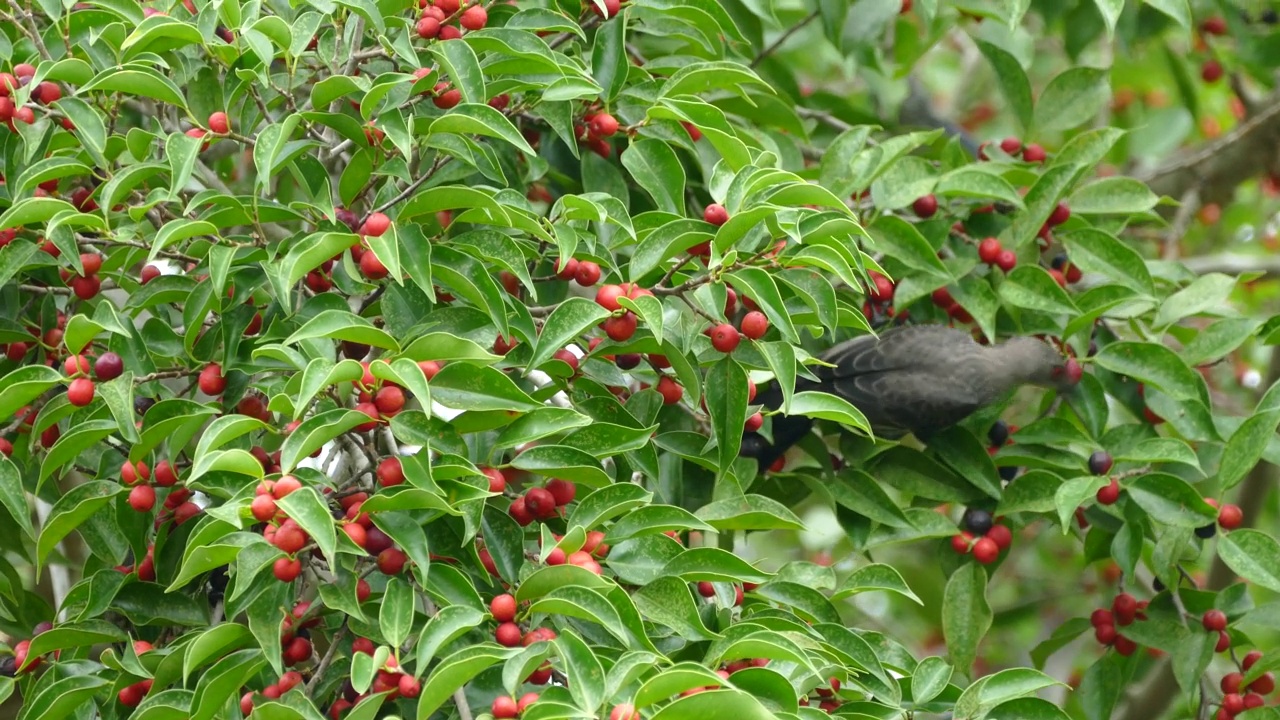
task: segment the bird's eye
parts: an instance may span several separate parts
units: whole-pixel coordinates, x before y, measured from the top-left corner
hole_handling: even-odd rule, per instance
[[[1065,373],[1065,366],[1054,366],[1051,371],[1051,378],[1057,378],[1062,377]]]

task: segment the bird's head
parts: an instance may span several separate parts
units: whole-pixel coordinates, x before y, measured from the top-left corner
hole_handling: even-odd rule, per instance
[[[1060,393],[1070,392],[1078,383],[1082,374],[1082,368],[1075,359],[1064,356],[1059,350],[1043,340],[1031,337],[1018,337],[1010,340],[999,347],[1011,366],[1011,370],[1023,381],[1037,386],[1056,390]]]

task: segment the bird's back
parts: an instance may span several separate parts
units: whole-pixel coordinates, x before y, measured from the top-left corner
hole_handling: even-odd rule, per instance
[[[944,326],[922,325],[893,328],[877,336],[863,336],[835,346],[820,357],[832,367],[819,366],[814,368],[820,386],[835,392],[863,411],[878,437],[896,438],[911,432],[922,435],[953,425],[990,400],[991,390],[987,381],[985,351],[967,332]]]

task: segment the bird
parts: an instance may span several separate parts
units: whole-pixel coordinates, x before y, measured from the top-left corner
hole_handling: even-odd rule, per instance
[[[800,377],[794,390],[827,392],[848,401],[864,414],[875,437],[893,440],[912,434],[925,443],[930,435],[958,423],[1011,390],[1028,384],[1068,393],[1080,379],[1081,365],[1041,339],[1017,336],[997,345],[979,345],[968,331],[947,326],[923,324],[897,326],[877,334],[862,335],[834,346],[817,357],[823,364],[811,367],[815,380]],[[812,429],[811,417],[779,414],[773,416],[771,443],[757,433],[748,433],[743,440],[741,454],[757,458],[761,471],[767,468]],[[782,406],[783,392],[776,381],[760,392],[757,402],[773,411]]]

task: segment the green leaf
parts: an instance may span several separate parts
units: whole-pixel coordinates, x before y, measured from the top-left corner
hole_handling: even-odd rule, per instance
[[[1125,284],[1147,294],[1154,294],[1154,285],[1144,260],[1136,251],[1110,234],[1094,229],[1081,229],[1060,235],[1071,263],[1087,273],[1101,274],[1116,282]]]
[[[870,229],[877,247],[909,267],[945,282],[951,278],[950,274],[937,256],[937,253],[914,225],[893,215],[884,215],[877,219]]]
[[[305,531],[315,541],[324,557],[331,567],[335,566],[335,559],[337,542],[335,525],[327,505],[314,488],[305,486],[277,500],[278,506]]]
[[[1256,413],[1244,421],[1231,436],[1223,453],[1218,475],[1219,481],[1224,489],[1233,487],[1243,480],[1260,460],[1269,442],[1275,438],[1277,425],[1280,424],[1280,412],[1274,411],[1263,413]]]
[[[128,64],[105,69],[78,90],[82,95],[96,91],[118,92],[127,96],[138,96],[147,97],[176,106],[186,111],[186,105],[182,92],[173,81],[149,67],[139,64]]]
[[[970,668],[976,659],[978,646],[992,624],[992,613],[986,598],[987,575],[985,569],[975,562],[968,562],[955,571],[948,580],[944,593],[942,617],[944,635],[952,659],[957,668]]]
[[[897,570],[888,564],[873,563],[862,567],[852,573],[833,593],[832,599],[836,600],[870,591],[887,591],[899,594],[923,606],[923,602],[910,588]],[[950,668],[946,675],[950,677]],[[922,702],[918,697],[916,702]]]
[[[414,591],[408,583],[395,576],[388,579],[379,611],[379,628],[390,645],[398,648],[404,643],[412,629],[415,607]]]
[[[912,701],[918,706],[928,702],[943,692],[947,687],[954,672],[953,667],[940,657],[932,656],[921,660],[914,670],[912,677]]]
[[[1087,215],[1092,214],[1123,214],[1128,215],[1144,213],[1154,208],[1159,199],[1143,182],[1132,178],[1120,177],[1109,177],[1099,179],[1082,187],[1075,191],[1068,202],[1071,212]]]
[[[706,378],[706,406],[711,418],[711,424],[718,451],[718,466],[720,474],[726,473],[737,457],[740,449],[748,399],[748,378],[745,370],[730,357],[724,357],[708,370]]]
[[[30,517],[30,509],[27,502],[27,498],[20,471],[16,465],[7,457],[0,457],[0,505],[3,505],[13,519],[28,537],[35,539],[36,535]]]
[[[1030,130],[1033,126],[1034,118],[1031,85],[1022,66],[1015,56],[998,46],[986,41],[978,40],[977,45],[995,71],[1002,93],[1019,120],[1024,130]]]
[[[464,605],[450,605],[442,608],[424,626],[415,646],[416,667],[425,669],[441,648],[448,646],[451,642],[485,621],[486,613]]]
[[[369,421],[369,416],[361,412],[341,408],[320,413],[306,419],[286,437],[281,447],[280,464],[281,472],[286,473],[292,472],[302,460],[335,438]]]
[[[229,698],[236,697],[244,684],[266,664],[266,659],[258,648],[250,648],[237,651],[224,657],[202,675],[197,685],[191,705],[192,709],[191,720],[212,720],[227,704]]]
[[[755,494],[728,498],[707,504],[696,512],[697,517],[720,530],[763,530],[768,529],[801,530],[805,527],[798,517],[784,505],[768,497]]]
[[[513,467],[551,477],[559,477],[592,487],[601,487],[610,483],[610,479],[594,456],[579,449],[563,445],[539,445],[526,450],[511,461]]]
[[[646,138],[632,143],[621,155],[621,162],[634,179],[654,200],[660,210],[676,215],[684,215],[685,175],[684,169],[675,153],[667,143],[656,139]]]
[[[812,391],[803,391],[792,395],[790,414],[801,415],[838,422],[864,431],[868,436],[872,436],[869,423],[861,411],[844,399],[827,393]]]
[[[1242,529],[1223,534],[1217,545],[1219,555],[1225,563],[1233,572],[1251,582],[1276,592],[1280,592],[1280,545],[1275,538],[1261,531],[1250,529]]]
[[[543,407],[517,387],[511,378],[496,368],[459,362],[445,365],[430,383],[434,401],[446,407],[473,411],[496,410],[527,411]]]
[[[778,329],[785,340],[794,343],[799,341],[789,313],[786,308],[775,282],[768,272],[760,268],[746,267],[726,274],[738,292],[753,300],[767,316],[772,326]]]
[[[440,662],[422,684],[422,689],[418,701],[417,720],[426,720],[450,698],[454,692],[486,669],[516,654],[518,649],[497,648],[490,645],[479,645],[467,647],[451,655]],[[447,42],[438,44],[459,44]]]
[[[1217,516],[1217,511],[1202,499],[1199,492],[1185,481],[1175,476],[1162,473],[1149,473],[1127,481],[1123,486],[1133,500],[1158,522],[1175,526],[1193,528],[1213,523]]]
[[[497,110],[485,104],[468,102],[457,106],[441,117],[432,122],[429,133],[453,133],[461,135],[471,134],[497,138],[502,140],[530,156],[538,155],[507,117]]]
[[[529,361],[526,365],[526,371],[536,368],[551,358],[554,353],[581,337],[584,332],[597,325],[611,313],[593,301],[578,297],[570,297],[558,305],[547,318],[538,337]]]
[[[348,311],[338,310],[326,310],[316,315],[284,341],[284,345],[291,345],[305,340],[317,338],[328,338],[359,343],[391,350],[396,353],[400,348],[398,342],[387,332],[374,326],[371,322]]]
[[[1050,313],[1074,315],[1079,312],[1064,289],[1042,268],[1037,265],[1019,265],[998,285],[998,294],[1006,303],[1018,307]]]
[[[630,65],[626,54],[626,14],[619,15],[601,24],[597,31],[595,41],[592,45],[591,65],[593,78],[601,89],[604,100],[611,101],[620,93],[625,86]]]
[[[437,42],[431,44],[429,48],[431,55],[436,58],[445,72],[449,77],[452,85],[461,92],[465,103],[484,104],[487,100],[484,76],[475,52],[467,43]]]
[[[16,369],[0,378],[0,417],[12,418],[20,408],[29,404],[46,391],[63,381],[62,375],[55,369],[42,365],[28,365]]]
[[[1108,70],[1088,67],[1072,67],[1059,74],[1050,81],[1041,94],[1035,108],[1036,127],[1041,131],[1068,130],[1089,121],[1110,101],[1111,95]]]
[[[95,480],[74,487],[55,502],[46,521],[40,531],[36,548],[37,573],[50,553],[58,543],[111,501],[115,496],[123,492],[124,488],[119,483]]]
[[[1209,399],[1203,378],[1183,362],[1174,351],[1160,344],[1129,341],[1110,343],[1102,348],[1094,359],[1100,366],[1115,373],[1128,376],[1159,389],[1175,399],[1186,401],[1192,400],[1207,404]]]
[[[1161,306],[1155,321],[1156,326],[1163,327],[1190,316],[1202,314],[1217,314],[1229,307],[1228,299],[1237,282],[1237,278],[1217,273],[1210,273],[1199,277],[1188,286],[1169,296]]]

